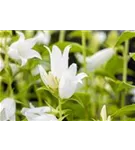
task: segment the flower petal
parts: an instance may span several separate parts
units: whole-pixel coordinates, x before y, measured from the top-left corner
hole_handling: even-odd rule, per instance
[[[77,72],[77,66],[74,62],[73,65],[72,63],[68,69],[68,71],[71,76],[75,76]]]
[[[100,66],[108,61],[115,53],[113,49],[112,48],[108,48],[103,50],[102,50],[96,53],[92,56],[91,57],[87,57],[86,62],[87,60],[87,68],[89,71],[93,71],[94,70]]]
[[[79,81],[82,85],[82,81],[81,80],[86,77],[87,77],[87,74],[85,73],[80,73],[76,76],[78,83]]]
[[[68,67],[68,63],[69,55],[69,51],[71,47],[70,45],[68,46],[66,46],[63,53],[62,60],[63,70],[67,69]]]
[[[106,121],[107,119],[107,118],[106,105],[104,105],[101,110],[100,116],[101,116],[103,121]]]
[[[70,98],[75,92],[77,88],[77,83],[78,83],[76,79],[76,75],[75,77],[77,69],[77,68],[76,64],[72,64],[63,74],[60,80],[59,85],[59,94],[62,99],[65,98]]]
[[[61,72],[61,61],[62,55],[61,51],[58,47],[54,45],[52,48],[52,51],[50,59],[51,57],[51,71],[54,76],[60,78]]]
[[[11,47],[10,46],[8,53],[8,54],[11,58],[16,60],[20,60],[20,57],[18,53],[17,49],[15,49]]]
[[[38,67],[39,68],[40,76],[44,84],[47,86],[49,85],[48,80],[48,75],[44,69],[40,64]]]

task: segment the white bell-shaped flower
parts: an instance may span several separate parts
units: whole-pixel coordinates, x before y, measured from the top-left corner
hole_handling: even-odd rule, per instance
[[[2,58],[0,56],[0,72],[3,70],[5,65],[4,66],[4,62]]]
[[[27,60],[35,57],[41,59],[41,58],[40,54],[36,51],[32,49],[35,44],[36,44],[37,40],[36,38],[26,39],[25,38],[23,33],[22,32],[18,32],[16,33],[20,36],[19,40],[11,44],[11,47],[10,45],[8,53],[11,58],[16,60],[19,61],[21,60],[21,65],[24,66],[27,62]]]

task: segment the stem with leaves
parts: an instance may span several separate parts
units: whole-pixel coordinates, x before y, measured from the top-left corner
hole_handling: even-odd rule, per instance
[[[128,58],[128,51],[129,45],[129,41],[127,41],[129,40],[125,41],[125,48],[123,54],[123,82],[125,82],[126,84],[127,80],[127,72]],[[121,106],[122,108],[125,104],[126,96],[126,91],[124,91],[122,95]]]

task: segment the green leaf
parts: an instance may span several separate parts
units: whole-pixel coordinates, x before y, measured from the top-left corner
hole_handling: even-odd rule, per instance
[[[128,105],[120,109],[110,116],[114,117],[119,116],[120,116],[128,114],[135,112],[135,104],[131,104],[133,105]]]
[[[76,30],[78,31],[73,31],[70,33],[68,35],[69,38],[81,38],[82,36],[82,31],[80,30]],[[85,32],[85,36],[88,40],[91,35],[91,31],[83,31]]]
[[[135,88],[135,86],[132,85],[128,83],[126,83],[122,81],[111,79],[113,78],[106,77],[107,80],[113,83],[114,83],[116,91],[120,92],[120,91],[124,90],[128,90],[134,88]]]
[[[129,54],[131,58],[135,61],[135,53],[131,53]]]
[[[126,41],[127,40],[131,39],[131,38],[135,37],[135,32],[133,31],[126,31],[122,33],[118,39],[118,40],[115,46],[117,46]]]
[[[106,47],[114,47],[114,46],[116,43],[118,39],[118,32],[116,31],[110,31],[108,35],[107,39],[105,43]]]
[[[38,87],[37,92],[40,91],[44,91],[42,90],[48,91],[50,90],[46,87],[44,86],[39,88]]]
[[[67,99],[73,101],[74,101],[81,105],[83,107],[84,107],[83,103],[81,99],[77,99],[73,97],[74,98]]]
[[[79,44],[74,42],[58,42],[54,44],[57,45],[61,50],[65,50],[64,49],[67,45],[71,45],[71,46],[70,52],[82,52],[83,49],[82,45]],[[52,46],[51,45],[51,47],[52,47]]]
[[[114,55],[107,63],[105,66],[105,70],[110,76],[114,76],[115,74],[120,73],[123,71],[123,58],[121,56],[115,55]]]

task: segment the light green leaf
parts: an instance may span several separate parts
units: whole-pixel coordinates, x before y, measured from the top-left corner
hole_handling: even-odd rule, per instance
[[[126,41],[127,40],[131,39],[131,38],[135,37],[135,31],[124,31],[120,36],[118,39],[118,41],[117,41],[115,46],[117,46]]]
[[[73,31],[70,33],[68,35],[69,38],[81,38],[82,36],[82,31],[80,30],[76,30],[78,31]],[[83,31],[85,32],[85,36],[88,40],[91,35],[91,31]]]
[[[114,117],[119,116],[120,116],[128,114],[135,112],[135,104],[131,104],[133,105],[128,105],[120,109],[110,116]]]
[[[50,90],[46,87],[45,86],[38,88],[37,91],[42,91],[43,90],[48,91]]]
[[[107,63],[105,66],[105,70],[110,76],[114,76],[115,74],[120,73],[123,71],[123,58],[121,56],[115,55],[114,55]]]
[[[82,45],[79,44],[74,42],[58,42],[53,45],[57,45],[61,50],[65,50],[64,49],[67,45],[71,45],[71,46],[70,52],[82,52],[83,49]]]
[[[135,53],[131,53],[129,54],[131,58],[135,61]]]
[[[69,100],[74,101],[81,105],[83,107],[84,107],[83,103],[81,99],[77,99],[77,98],[73,96],[72,98],[68,99]]]
[[[105,41],[106,47],[114,47],[114,46],[116,43],[118,39],[118,32],[116,31],[110,31],[107,38],[106,43]]]
[[[134,88],[135,88],[135,86],[132,85],[128,83],[126,83],[122,81],[111,79],[113,78],[106,77],[106,80],[111,82],[115,84],[115,87],[116,91],[120,92],[120,91],[124,90],[128,90]]]

